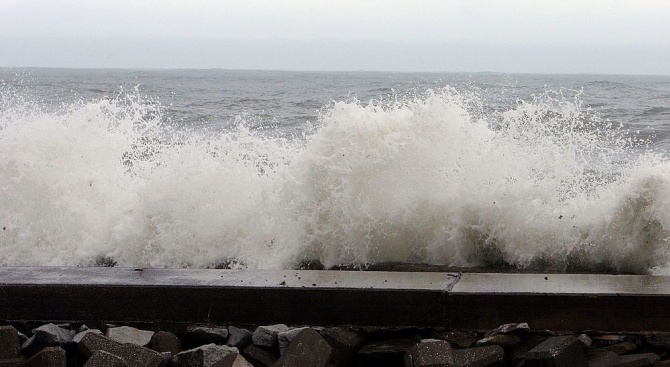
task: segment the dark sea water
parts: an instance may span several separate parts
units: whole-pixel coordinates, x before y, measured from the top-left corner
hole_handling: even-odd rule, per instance
[[[620,271],[670,273],[670,76],[580,75],[529,75],[478,73],[289,72],[280,71],[0,69],[0,265],[91,265],[111,257],[121,266],[205,267],[225,261],[252,268],[290,268],[304,260],[318,260],[327,265],[395,261],[464,266],[510,266],[560,270]]]

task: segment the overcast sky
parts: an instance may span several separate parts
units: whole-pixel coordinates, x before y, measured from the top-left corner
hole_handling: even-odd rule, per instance
[[[487,1],[411,0],[159,0],[0,0],[0,66],[98,67],[133,68],[217,68],[240,69],[428,71],[485,71],[514,72],[670,74],[670,1],[666,0],[493,0]]]

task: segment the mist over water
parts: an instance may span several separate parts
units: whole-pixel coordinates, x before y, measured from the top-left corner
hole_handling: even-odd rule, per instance
[[[511,266],[541,269],[670,273],[670,160],[664,155],[670,123],[670,81],[640,80],[617,82],[553,77],[561,83],[579,82],[583,90],[544,87],[536,81],[511,82],[507,76],[461,77],[450,84],[434,77],[399,75],[393,81],[378,75],[238,72],[225,76],[159,72],[142,76],[160,82],[118,89],[116,78],[102,74],[68,79],[71,86],[48,72],[22,84],[3,82],[0,95],[0,265],[94,265],[107,257],[119,266],[206,267],[225,262],[252,268],[294,268],[303,260],[318,260],[327,266],[393,261],[461,266]],[[226,91],[209,88],[197,93],[202,78]],[[171,89],[183,92],[164,96],[150,91]],[[57,94],[48,89],[49,84],[67,86]]]

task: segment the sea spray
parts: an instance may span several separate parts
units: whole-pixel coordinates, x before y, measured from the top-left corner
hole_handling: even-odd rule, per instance
[[[581,105],[579,98],[572,100],[550,93],[516,103],[500,113],[486,113],[477,95],[448,88],[380,102],[334,102],[308,136],[286,139],[252,129],[242,120],[226,131],[213,133],[175,129],[158,104],[131,93],[101,100],[64,105],[59,111],[47,111],[4,89],[0,114],[0,257],[1,265],[92,265],[109,258],[119,266],[206,267],[224,263],[256,268],[291,268],[305,260],[318,260],[327,266],[392,261],[468,266],[511,266],[561,270],[593,270],[667,273],[669,232],[670,164],[662,155],[639,151],[616,127]]]

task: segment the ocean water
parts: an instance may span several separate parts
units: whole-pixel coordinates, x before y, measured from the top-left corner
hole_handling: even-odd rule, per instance
[[[670,274],[670,76],[455,74],[193,70],[93,70],[0,68],[0,265],[87,266],[114,263],[118,266],[175,267],[209,267],[218,265],[255,268],[294,268],[304,261],[317,260],[327,266],[395,261],[467,267],[477,266]]]

